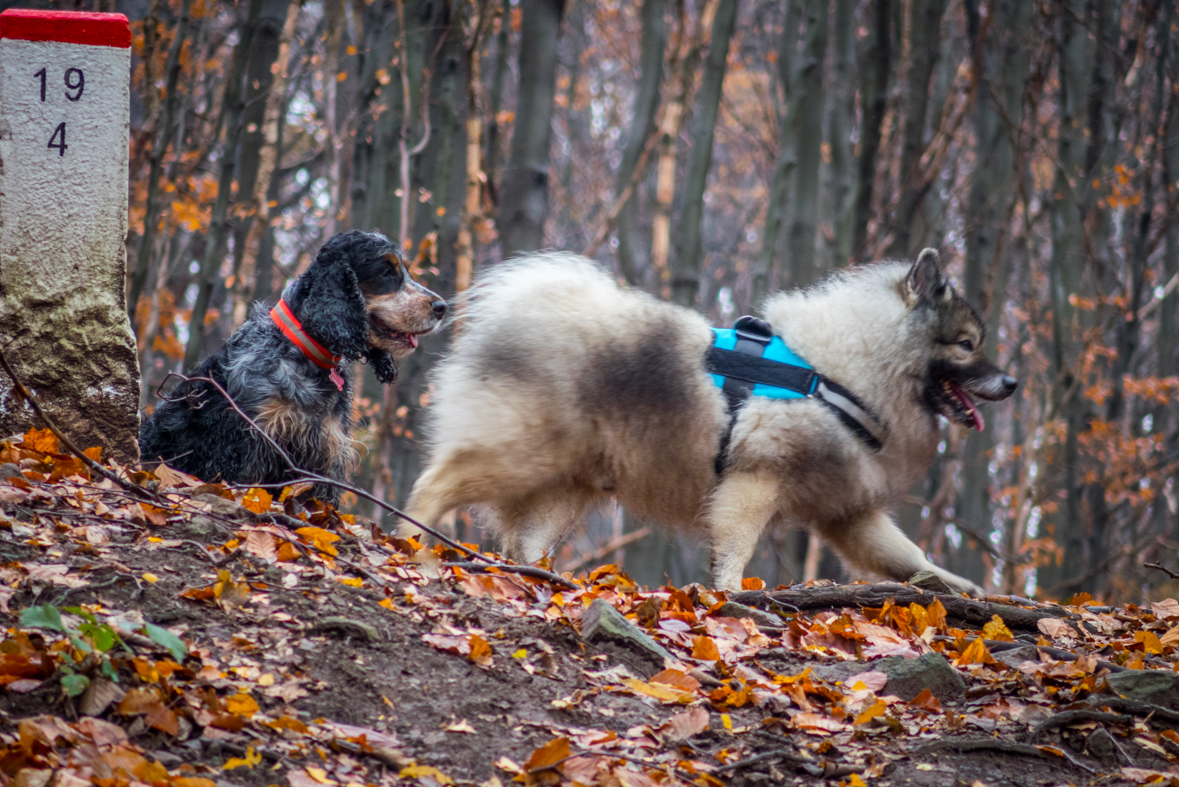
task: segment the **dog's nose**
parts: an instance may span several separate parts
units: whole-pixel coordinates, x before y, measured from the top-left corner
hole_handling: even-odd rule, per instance
[[[440,320],[444,317],[448,306],[444,300],[437,300],[432,303],[431,307],[435,317]]]
[[[1006,374],[1003,378],[1002,383],[1005,395],[1009,396],[1015,391],[1018,385],[1017,379]]]

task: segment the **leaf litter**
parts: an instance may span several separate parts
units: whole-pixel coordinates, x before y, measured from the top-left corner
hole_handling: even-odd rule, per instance
[[[164,466],[150,472],[106,465],[146,492],[142,500],[63,453],[51,433],[35,430],[0,449],[0,608],[9,620],[0,647],[0,779],[5,787],[214,787],[218,785],[534,785],[903,784],[1179,784],[1179,602],[1166,598],[1143,606],[1103,607],[1082,594],[1059,606],[1006,597],[990,599],[1000,612],[968,624],[932,593],[927,603],[897,603],[886,585],[880,606],[847,605],[793,612],[759,581],[747,580],[742,599],[776,611],[777,625],[720,614],[730,598],[702,587],[642,589],[611,564],[573,578],[574,590],[492,568],[476,573],[453,565],[431,579],[414,559],[417,542],[388,537],[370,523],[304,498],[305,489],[240,489],[201,482]],[[581,641],[580,616],[596,599],[607,602],[672,655],[655,674],[641,668],[642,655]],[[888,670],[935,653],[966,688],[947,694],[932,684],[909,694]],[[998,613],[1015,608],[1043,613],[1031,630]]]

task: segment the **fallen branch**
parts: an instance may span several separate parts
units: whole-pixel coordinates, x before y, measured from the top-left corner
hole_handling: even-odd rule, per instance
[[[1033,742],[1047,730],[1084,722],[1093,722],[1132,725],[1134,721],[1133,716],[1109,713],[1093,710],[1072,710],[1057,713],[1049,717],[1032,729],[1028,737],[1029,742]]]
[[[945,607],[947,614],[975,625],[984,625],[997,614],[1008,627],[1038,632],[1038,620],[1062,617],[1059,613],[1040,611],[1014,606],[970,599],[960,596],[928,592],[914,587],[897,583],[872,584],[842,585],[769,591],[745,591],[729,594],[730,600],[751,606],[767,609],[771,603],[788,604],[800,610],[833,609],[844,607],[882,607],[889,599],[899,606],[915,603],[927,606],[937,599]]]
[[[647,536],[652,531],[648,525],[637,530],[613,540],[596,550],[580,558],[573,564],[564,570],[573,573],[604,558],[612,552]]]
[[[1095,773],[1094,769],[1082,763],[1062,749],[1045,750],[1033,745],[1016,743],[996,738],[984,739],[944,739],[930,742],[910,752],[911,756],[921,756],[948,749],[959,752],[986,750],[1046,758],[1054,758],[1062,756],[1073,765],[1089,773]]]
[[[282,447],[240,408],[224,388],[212,377],[193,377],[172,373],[167,376],[160,387],[167,383],[168,379],[174,376],[186,382],[203,382],[209,384],[224,398],[231,409],[245,421],[253,431],[263,438],[278,455],[297,478],[286,482],[285,485],[306,481],[332,486],[351,493],[408,522],[454,549],[477,560],[501,569],[514,567],[493,560],[470,548],[423,524],[400,510],[359,487],[306,470],[300,467]],[[558,575],[539,569],[533,569],[533,575],[569,589],[578,589],[576,585]]]
[[[1148,703],[1144,703],[1110,695],[1094,694],[1085,698],[1084,702],[1089,705],[1097,707],[1105,707],[1132,715],[1158,719],[1172,723],[1179,723],[1179,711]]]
[[[449,562],[441,564],[447,567],[461,569],[474,572],[484,572],[491,573],[496,571],[540,579],[559,584],[570,590],[579,590],[579,586],[559,576],[540,568],[528,566],[505,564],[492,564],[468,562]]]

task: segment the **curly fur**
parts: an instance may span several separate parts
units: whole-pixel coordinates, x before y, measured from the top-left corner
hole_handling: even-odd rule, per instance
[[[356,467],[357,455],[351,441],[353,386],[352,364],[343,363],[336,369],[343,379],[342,391],[330,380],[330,371],[314,365],[274,324],[265,305],[255,304],[246,322],[218,352],[187,373],[189,377],[210,377],[224,387],[236,404],[284,447],[299,467],[344,481]],[[373,329],[366,293],[412,291],[412,298],[427,304],[390,328],[418,334],[438,326],[445,306],[437,295],[411,281],[405,271],[395,244],[379,234],[353,231],[337,235],[324,245],[308,270],[286,288],[283,297],[308,334],[330,351],[350,361],[367,359],[383,384],[393,381],[397,372],[395,355],[372,343]],[[141,453],[145,461],[159,460],[204,480],[240,483],[281,483],[293,477],[283,460],[231,407],[213,387],[201,381],[181,382],[144,422],[140,433]],[[315,497],[335,503],[340,495],[334,487],[320,486],[314,490]],[[422,317],[423,307],[432,311],[432,322]]]

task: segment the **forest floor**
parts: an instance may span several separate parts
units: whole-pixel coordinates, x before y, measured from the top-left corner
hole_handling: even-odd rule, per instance
[[[9,621],[0,648],[0,779],[6,787],[204,787],[571,784],[641,787],[658,784],[1022,785],[1179,784],[1178,602],[1109,609],[1076,598],[1065,607],[1009,597],[972,600],[904,585],[822,585],[724,595],[699,588],[644,590],[610,566],[563,584],[513,573],[448,567],[432,578],[411,558],[415,544],[385,537],[372,525],[280,495],[208,485],[162,468],[153,474],[123,470],[124,483],[95,478],[48,433],[29,433],[23,442],[0,444],[0,606]]]

